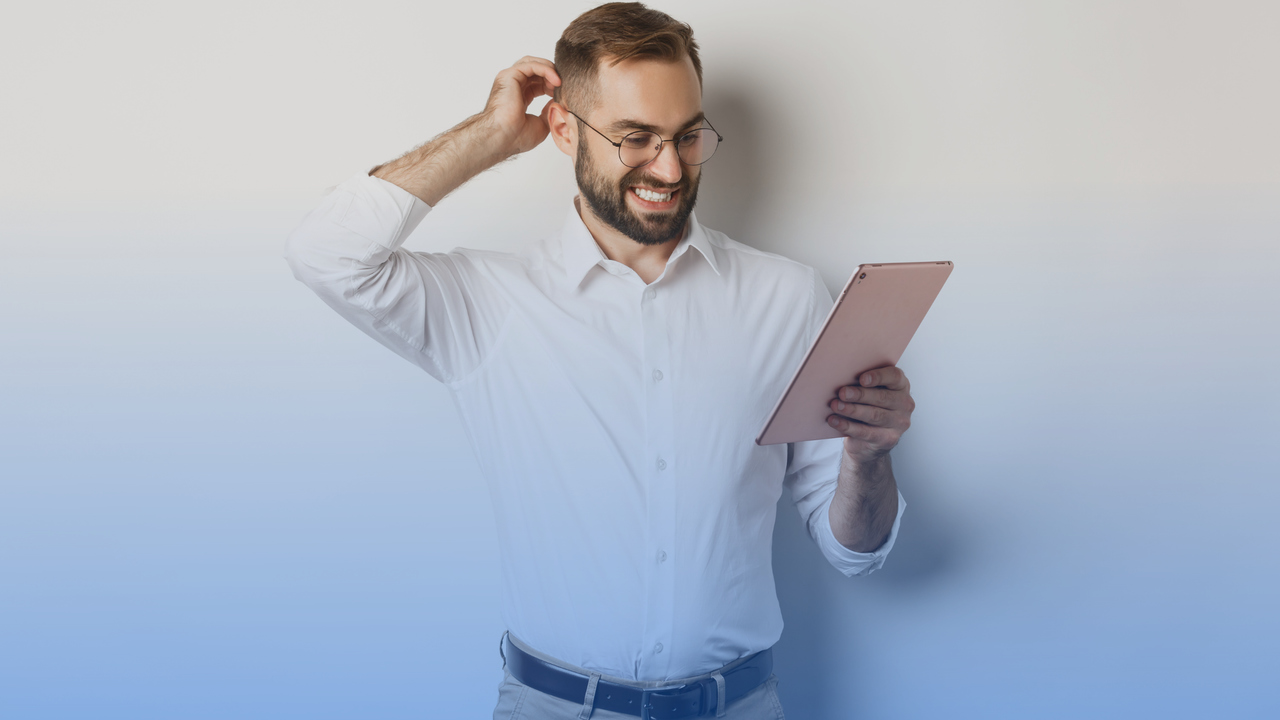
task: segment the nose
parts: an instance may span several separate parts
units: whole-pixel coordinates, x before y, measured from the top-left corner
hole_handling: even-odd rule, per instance
[[[658,156],[649,165],[647,169],[655,178],[667,183],[674,184],[681,179],[683,172],[682,163],[676,151],[676,142],[664,142]]]

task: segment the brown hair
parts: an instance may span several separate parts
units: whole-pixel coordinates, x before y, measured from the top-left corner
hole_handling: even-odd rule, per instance
[[[700,86],[702,81],[702,70],[697,45],[690,26],[638,2],[611,2],[589,10],[578,17],[566,28],[555,47],[554,65],[563,83],[555,89],[554,98],[576,112],[585,113],[594,107],[596,100],[596,82],[600,61],[609,57],[611,66],[633,57],[649,57],[660,60],[677,61],[687,54],[695,69]]]

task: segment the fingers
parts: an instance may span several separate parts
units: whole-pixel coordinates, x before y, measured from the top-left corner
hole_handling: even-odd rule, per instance
[[[852,421],[839,415],[831,415],[826,419],[830,425],[850,437],[863,440],[880,439],[881,435],[890,432],[885,429]]]
[[[861,447],[871,448],[877,453],[885,453],[893,448],[910,425],[911,414],[916,407],[909,391],[909,382],[903,372],[895,366],[886,366],[862,373],[852,385],[838,388],[837,397],[829,401],[829,408],[835,413],[827,417],[827,423]]]
[[[893,390],[909,390],[909,383],[904,372],[895,366],[886,366],[864,372],[857,378],[857,383],[864,388],[873,387],[883,387]]]
[[[520,84],[521,88],[534,87],[539,91],[533,97],[542,94],[550,94],[553,89],[561,84],[561,80],[552,62],[543,58],[531,56],[526,56],[502,73],[508,73]]]
[[[859,422],[866,425],[904,430],[910,426],[910,417],[909,413],[858,403],[845,403],[838,400],[831,400],[828,407],[841,417]]]
[[[537,66],[550,72],[551,76],[555,78],[556,84],[559,84],[559,77],[556,73],[554,63],[550,60],[540,57],[527,55],[520,59],[513,67],[518,67],[522,65],[526,65]]]
[[[498,74],[494,81],[487,104],[488,111],[506,119],[505,123],[512,127],[524,122],[523,115],[535,98],[544,95],[553,98],[555,88],[561,84],[561,80],[552,63],[546,59],[530,56],[526,56]]]
[[[887,366],[863,373],[858,379],[859,385],[852,385],[839,388],[835,397],[828,404],[830,409],[840,417],[873,427],[893,428],[904,432],[910,425],[911,415],[915,408],[915,402],[909,391],[909,383],[901,370],[893,366]]]
[[[876,452],[888,452],[901,440],[902,431],[862,424],[837,415],[830,415],[827,423],[847,437],[865,444]]]
[[[848,403],[860,403],[893,410],[901,410],[914,411],[915,404],[908,391],[893,390],[855,386],[846,386],[839,389],[836,396],[838,400]]]
[[[522,91],[523,101],[526,107],[536,98],[542,95],[553,96],[554,88],[550,87],[546,80],[542,78],[534,78],[522,86]]]

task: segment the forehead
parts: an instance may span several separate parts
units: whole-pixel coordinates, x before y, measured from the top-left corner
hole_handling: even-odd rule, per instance
[[[683,130],[683,124],[701,112],[701,87],[691,60],[686,55],[677,61],[667,61],[648,58],[632,58],[611,66],[607,59],[601,63],[598,71],[597,102],[595,114],[602,123],[611,124],[624,119],[642,122],[669,131]]]

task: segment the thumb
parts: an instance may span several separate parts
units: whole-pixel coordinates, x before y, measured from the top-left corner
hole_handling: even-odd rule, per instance
[[[540,115],[525,114],[523,127],[519,138],[520,148],[519,152],[525,152],[532,149],[541,143],[549,135],[549,124],[547,120],[547,114],[544,107],[544,112]]]

